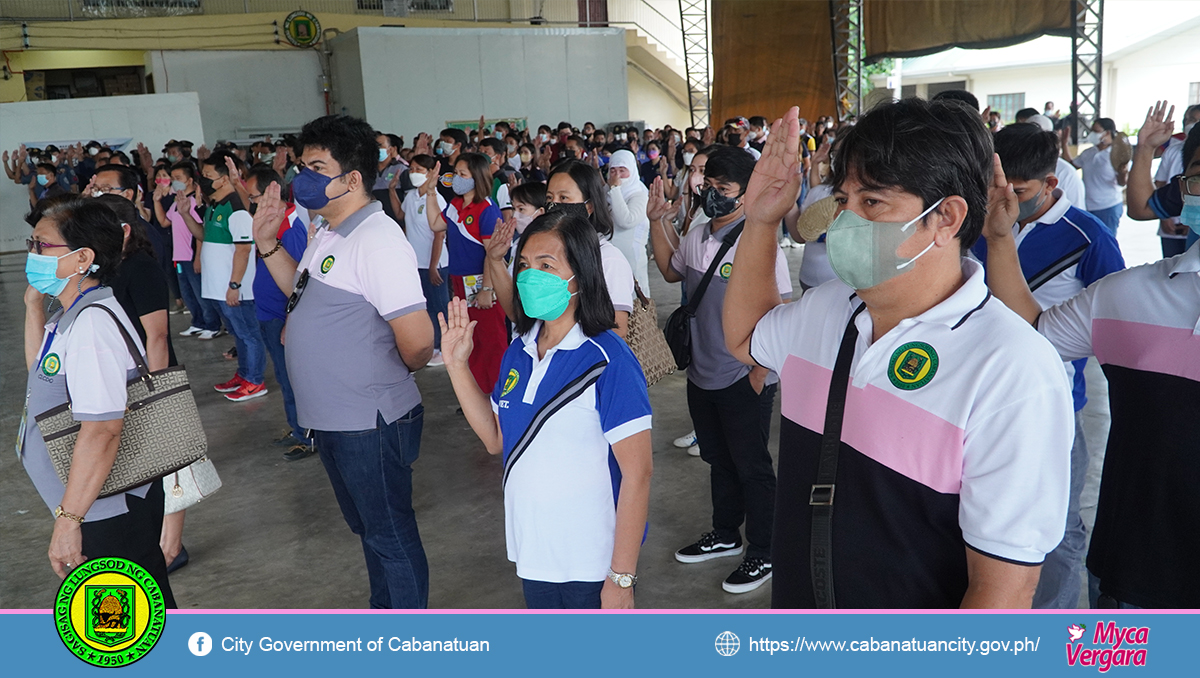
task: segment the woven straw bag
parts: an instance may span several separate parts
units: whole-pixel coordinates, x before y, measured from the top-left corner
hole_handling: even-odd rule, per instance
[[[138,376],[127,383],[127,404],[116,460],[98,496],[103,498],[133,489],[186,467],[206,455],[207,442],[184,366],[175,366],[151,373],[127,330],[111,310],[99,303],[88,308],[98,308],[108,313],[116,323],[137,366]],[[67,483],[80,423],[74,420],[69,401],[35,417],[56,472],[63,484]]]
[[[634,308],[630,316],[628,325],[627,342],[642,367],[648,387],[652,386],[664,377],[675,372],[675,360],[662,332],[658,326],[656,305],[653,300],[645,296],[635,280],[635,295]]]

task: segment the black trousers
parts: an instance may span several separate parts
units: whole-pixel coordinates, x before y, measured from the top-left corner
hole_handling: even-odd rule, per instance
[[[747,376],[728,387],[718,390],[704,390],[688,382],[688,403],[702,459],[710,465],[713,527],[723,541],[737,541],[744,521],[748,557],[770,558],[775,501],[776,477],[768,446],[770,422],[777,385],[766,386],[761,394],[755,393]]]
[[[154,480],[144,500],[131,495],[126,495],[128,513],[96,522],[86,522],[81,525],[82,543],[82,552],[89,560],[106,557],[120,557],[140,565],[156,580],[163,594],[166,608],[173,609],[177,607],[169,584],[165,559],[159,544],[162,528],[164,505],[164,493],[161,480]]]

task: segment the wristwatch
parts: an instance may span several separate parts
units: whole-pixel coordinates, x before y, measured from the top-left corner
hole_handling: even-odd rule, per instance
[[[240,282],[230,282],[229,284],[229,288],[233,290],[239,290],[242,286]]]
[[[638,577],[633,574],[621,574],[614,572],[610,567],[608,574],[608,578],[623,589],[629,589],[636,585]]]

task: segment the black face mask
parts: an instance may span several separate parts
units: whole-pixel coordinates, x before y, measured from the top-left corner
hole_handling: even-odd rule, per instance
[[[582,203],[561,203],[549,202],[546,207],[546,213],[556,213],[560,212],[565,214],[574,215],[590,221],[590,215],[588,211],[586,202]]]
[[[210,196],[215,191],[213,186],[214,180],[201,175],[197,179],[202,192],[206,196]]]
[[[724,195],[715,187],[709,186],[702,190],[701,195],[704,213],[711,219],[716,219],[724,217],[734,212],[737,208],[737,198],[729,197]]]

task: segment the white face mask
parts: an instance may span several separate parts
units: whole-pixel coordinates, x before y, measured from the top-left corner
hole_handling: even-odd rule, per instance
[[[98,154],[100,150],[99,148],[93,147],[88,150],[89,154],[90,155],[94,156]]]
[[[1192,122],[1190,123],[1186,123],[1183,127],[1183,132],[1186,137],[1189,134],[1196,123]]]
[[[757,137],[757,133],[753,131],[749,131],[746,136],[746,139],[749,141],[755,140]]]
[[[1087,135],[1084,142],[1094,145],[1100,144],[1103,138],[1103,133],[1101,132],[1092,131]]]
[[[411,183],[414,188],[418,188],[423,185],[427,178],[427,174],[413,173],[410,170],[409,178]]]
[[[507,162],[510,167],[515,170],[520,170],[522,162],[521,156],[517,155],[511,157],[507,159]]]
[[[684,166],[690,166],[696,154],[693,152],[684,152],[683,156]]]

